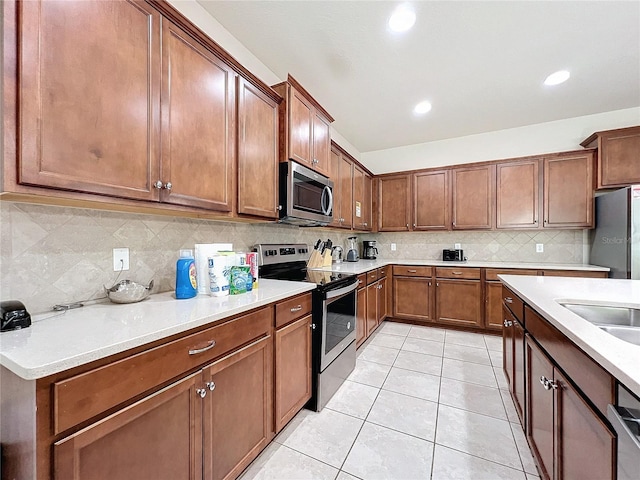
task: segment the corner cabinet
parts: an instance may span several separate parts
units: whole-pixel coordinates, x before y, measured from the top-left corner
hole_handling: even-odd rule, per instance
[[[294,160],[328,177],[330,176],[330,155],[331,149],[330,126],[334,119],[321,106],[290,74],[287,81],[271,87],[284,99],[280,108],[281,135],[280,140],[280,161]]]

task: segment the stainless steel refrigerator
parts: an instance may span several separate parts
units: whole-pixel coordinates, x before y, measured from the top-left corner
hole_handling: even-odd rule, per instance
[[[609,277],[613,278],[632,279],[640,280],[640,185],[635,185],[595,197],[595,212],[596,228],[591,231],[590,238],[591,247],[590,256],[590,264],[608,267],[611,269]]]

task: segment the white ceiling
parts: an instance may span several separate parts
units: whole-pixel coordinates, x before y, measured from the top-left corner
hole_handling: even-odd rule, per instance
[[[388,16],[400,2],[380,1],[233,1],[198,0],[215,18],[281,79],[291,73],[336,119],[334,127],[361,152],[445,139],[632,107],[640,106],[640,1],[425,1],[411,2],[418,16],[414,29],[400,36],[387,31]],[[570,81],[555,87],[545,87],[542,83],[547,75],[561,69],[571,70]],[[411,113],[415,103],[426,98],[434,107],[428,115],[418,118]]]

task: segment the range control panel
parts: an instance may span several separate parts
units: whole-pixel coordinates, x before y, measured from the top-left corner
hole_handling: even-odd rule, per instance
[[[306,244],[255,244],[251,251],[257,252],[259,258],[258,263],[260,266],[265,265],[271,265],[281,263],[299,261],[306,261],[310,258],[311,248]]]

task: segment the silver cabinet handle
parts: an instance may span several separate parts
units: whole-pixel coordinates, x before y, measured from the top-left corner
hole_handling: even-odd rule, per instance
[[[382,285],[378,285],[377,287],[378,289],[382,289],[383,288]]]
[[[215,383],[212,381],[210,382],[206,382],[206,384],[205,384],[209,390],[209,391],[213,391],[216,387]]]
[[[168,183],[164,184],[163,188],[167,190],[171,190],[172,189],[172,185],[171,182],[166,182]]]
[[[157,189],[161,189],[163,186],[163,182],[161,180],[157,180],[153,185],[153,187]]]
[[[432,286],[432,282],[430,280],[428,283],[429,288],[430,287]]]
[[[436,287],[439,287],[439,282],[436,282]]]
[[[300,305],[296,306],[298,307],[294,307],[289,310],[293,313],[296,312],[297,312],[301,310],[302,310],[302,306]]]
[[[510,297],[505,297],[504,299],[506,303],[511,304],[513,303],[513,299]]]
[[[456,225],[456,223],[454,220],[452,223],[453,227],[457,226]]]
[[[407,230],[409,228],[409,224],[407,222],[406,226]]]
[[[503,323],[504,327],[511,327],[513,324],[513,322],[506,319],[505,319]]]
[[[413,228],[416,228],[416,223],[413,223]]]
[[[413,269],[408,269],[408,271],[407,269],[408,273],[417,273],[417,270]]]
[[[546,390],[550,390],[552,389],[554,390],[558,388],[558,384],[548,379],[544,376],[540,376],[540,382]]]
[[[278,205],[277,210],[280,211],[283,209],[282,205]]]
[[[310,328],[314,330],[316,329],[316,325],[315,324],[311,324],[310,327]]]
[[[207,392],[207,390],[203,388],[204,389],[196,389],[196,394],[197,394],[202,398],[204,398],[206,396]]]
[[[366,227],[368,226],[368,223],[366,222],[365,221],[363,225]]]
[[[457,275],[462,275],[463,273],[464,272],[460,272],[452,271],[452,274]]]
[[[213,348],[216,344],[215,340],[210,340],[207,346],[202,348],[189,350],[189,355],[195,355],[209,350]]]

